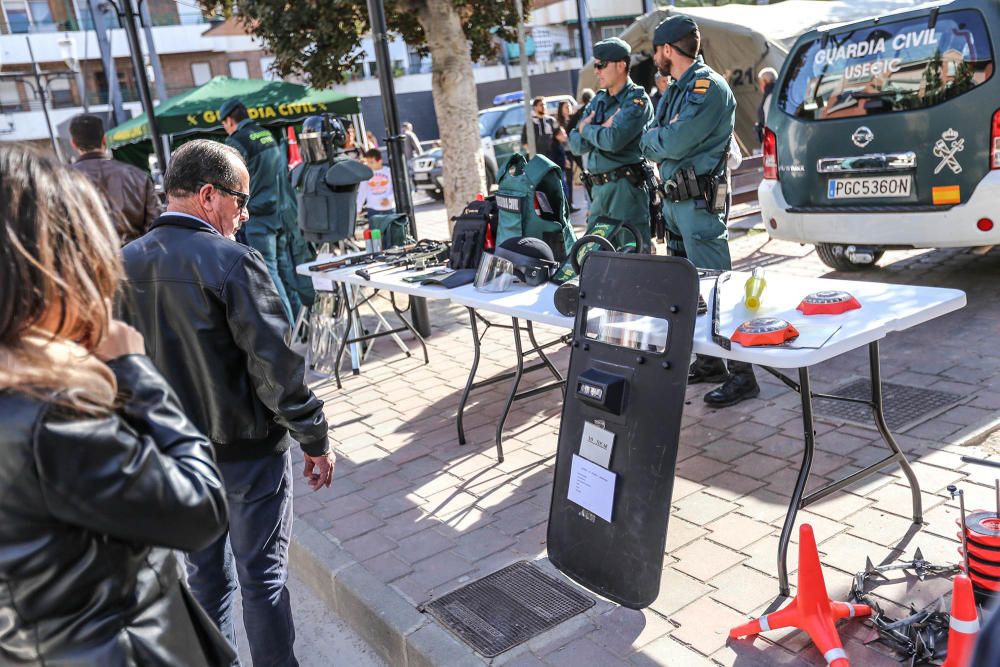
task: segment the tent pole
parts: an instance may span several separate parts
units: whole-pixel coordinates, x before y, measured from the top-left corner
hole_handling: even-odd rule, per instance
[[[121,0],[124,16],[124,27],[128,41],[140,95],[147,118],[147,123],[152,144],[157,157],[160,173],[165,174],[167,165],[161,138],[157,125],[149,87],[149,83],[143,62],[143,58],[135,23],[136,18],[132,4],[132,0]]]

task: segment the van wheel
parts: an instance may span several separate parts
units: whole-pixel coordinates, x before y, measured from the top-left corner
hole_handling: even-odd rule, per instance
[[[846,272],[855,272],[875,268],[877,263],[884,254],[883,250],[875,249],[872,253],[873,261],[866,263],[858,262],[847,256],[846,249],[850,246],[839,244],[820,243],[815,245],[818,256],[824,264],[833,269]]]

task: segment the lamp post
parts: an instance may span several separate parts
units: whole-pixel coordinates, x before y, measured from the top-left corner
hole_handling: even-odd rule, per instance
[[[76,44],[75,40],[65,33],[63,37],[58,42],[62,59],[67,66],[75,75],[78,90],[84,112],[89,112],[89,108],[85,83],[80,62],[77,57]]]
[[[401,134],[388,45],[387,27],[383,0],[367,0],[373,43],[376,59],[384,119],[387,132],[386,143],[393,188],[396,210],[408,216],[412,236],[419,239],[416,223],[403,144],[406,138]],[[423,338],[432,335],[425,297],[411,297],[410,308],[413,327]]]

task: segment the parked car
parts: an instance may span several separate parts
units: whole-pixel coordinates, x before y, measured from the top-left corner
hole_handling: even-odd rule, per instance
[[[496,183],[497,165],[514,152],[522,150],[521,135],[525,122],[523,101],[502,104],[482,110],[478,113],[480,134],[483,148],[487,185],[491,186]],[[436,199],[443,199],[442,169],[443,155],[441,148],[436,148],[414,157],[412,167],[416,189],[426,192]],[[573,97],[566,95],[545,97],[548,112],[554,115],[562,101],[569,101],[574,104]],[[518,94],[507,94],[496,99],[516,100]]]
[[[957,0],[810,31],[798,39],[779,76],[769,110],[764,142],[764,179],[758,192],[763,217],[772,238],[815,244],[819,258],[831,268],[850,271],[869,267],[880,259],[886,249],[987,246],[1000,243],[1000,229],[994,221],[1000,185],[1000,78],[994,77],[996,40],[991,35],[1000,36],[1000,4],[986,0]]]

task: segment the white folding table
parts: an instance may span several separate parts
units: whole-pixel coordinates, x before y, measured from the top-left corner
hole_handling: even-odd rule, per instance
[[[817,349],[778,347],[743,347],[735,342],[729,351],[713,342],[711,329],[714,277],[701,280],[701,292],[708,305],[708,313],[697,317],[693,349],[695,353],[751,363],[768,371],[801,396],[804,448],[803,457],[779,541],[778,568],[780,594],[789,595],[786,559],[788,544],[798,511],[893,464],[900,466],[911,488],[913,521],[922,522],[922,508],[918,480],[888,428],[884,415],[880,365],[879,342],[891,332],[905,330],[963,307],[967,299],[961,290],[880,283],[792,277],[768,271],[768,287],[759,310],[752,312],[743,307],[743,285],[749,274],[734,272],[724,289],[720,310],[720,333],[730,337],[740,323],[755,317],[775,317],[787,320],[804,332],[830,331],[830,337]],[[497,449],[502,461],[501,439],[503,424],[514,400],[561,387],[565,393],[565,381],[543,351],[562,339],[540,346],[535,339],[532,322],[570,330],[569,339],[576,335],[574,319],[560,315],[553,306],[554,284],[532,287],[518,285],[503,293],[478,292],[471,284],[453,289],[404,283],[401,278],[414,272],[402,270],[375,274],[367,282],[350,268],[320,275],[336,281],[433,299],[448,299],[469,309],[475,354],[459,407],[458,424],[460,444],[465,441],[461,418],[470,392],[475,388],[512,378],[513,382],[496,430]],[[872,409],[874,423],[889,451],[883,459],[804,496],[815,448],[815,434],[812,403],[813,397],[867,404]],[[867,347],[872,394],[869,400],[813,392],[808,368],[861,347]],[[517,363],[515,370],[478,383],[474,381],[480,357],[481,337],[476,323],[481,311],[511,317]],[[824,290],[847,290],[860,301],[862,308],[837,315],[806,316],[795,309],[806,294]],[[556,381],[518,394],[518,387],[523,373],[545,367],[556,377]],[[520,320],[524,321],[533,348],[522,349]],[[537,352],[542,360],[533,366],[524,367],[524,356]],[[797,370],[797,381],[778,369]]]

